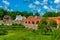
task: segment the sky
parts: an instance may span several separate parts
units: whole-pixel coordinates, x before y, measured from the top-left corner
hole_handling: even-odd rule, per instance
[[[9,11],[19,11],[24,12],[22,11],[32,12],[34,13],[39,12],[42,16],[45,12],[49,11],[47,12],[60,12],[60,0],[0,0],[0,8],[3,8]]]

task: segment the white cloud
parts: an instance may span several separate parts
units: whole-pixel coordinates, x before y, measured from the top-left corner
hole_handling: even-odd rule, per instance
[[[10,10],[8,7],[10,6],[10,2],[9,2],[6,0],[2,0],[2,1],[4,4],[4,9],[6,10]]]
[[[2,0],[2,1],[5,5],[9,6],[11,4],[6,0]]]
[[[29,8],[31,8],[35,9],[37,7],[35,5],[31,4],[29,4]]]
[[[9,11],[13,11],[13,9],[6,9]]]
[[[41,4],[40,3],[40,2],[36,0],[34,3],[37,5]]]
[[[39,8],[38,10],[39,14],[41,10]]]
[[[54,3],[60,3],[60,0],[55,0]]]
[[[44,4],[44,9],[49,9],[49,7],[45,5]]]
[[[51,6],[50,6],[48,10],[46,11],[55,11],[56,9]]]
[[[43,0],[43,4],[48,4],[48,0]]]

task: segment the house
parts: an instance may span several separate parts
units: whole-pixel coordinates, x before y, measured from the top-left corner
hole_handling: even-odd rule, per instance
[[[26,19],[26,17],[19,15],[17,15],[15,20],[21,20]]]
[[[23,20],[25,27],[25,28],[29,29],[33,29],[37,30],[38,26],[37,28],[38,25],[37,24],[40,20],[40,18],[36,16],[35,17],[33,16],[29,16],[27,19]]]
[[[11,17],[7,15],[5,15],[4,18],[4,20],[11,20]]]
[[[38,23],[45,17],[41,17],[33,16],[29,16],[29,17],[23,20],[25,27],[29,29],[33,29],[37,30],[38,29],[37,25],[38,27],[37,23]],[[50,19],[51,21],[51,19],[56,21],[57,25],[58,25],[57,28],[59,28],[60,22],[60,16],[56,17],[48,17],[48,23]]]

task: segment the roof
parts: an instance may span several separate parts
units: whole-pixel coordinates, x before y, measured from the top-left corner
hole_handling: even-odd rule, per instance
[[[5,14],[4,18],[12,18],[10,16],[6,15]]]

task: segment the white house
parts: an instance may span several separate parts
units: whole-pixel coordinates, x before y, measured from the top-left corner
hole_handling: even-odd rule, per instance
[[[26,19],[26,17],[19,15],[17,15],[15,20],[21,20]]]

